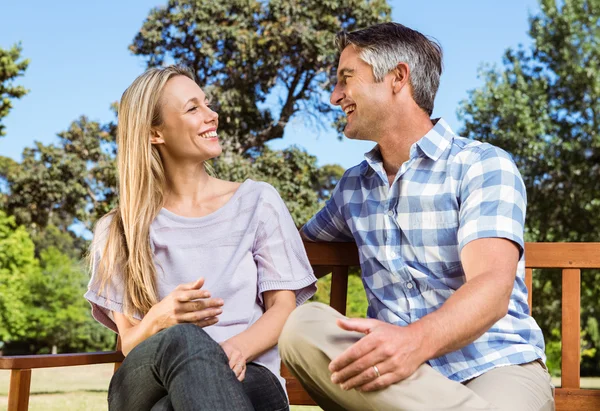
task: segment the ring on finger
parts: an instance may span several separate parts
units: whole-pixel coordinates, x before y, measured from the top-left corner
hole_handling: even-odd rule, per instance
[[[381,376],[381,375],[376,365],[374,365],[372,366],[375,372],[376,376],[376,378],[382,377]]]

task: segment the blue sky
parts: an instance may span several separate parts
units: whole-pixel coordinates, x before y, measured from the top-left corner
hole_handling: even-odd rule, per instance
[[[56,134],[68,128],[71,122],[83,114],[94,120],[105,122],[114,118],[109,106],[145,67],[143,61],[129,52],[128,47],[152,7],[166,4],[166,0],[104,1],[98,2],[66,1],[48,2],[36,1],[3,3],[0,29],[0,47],[7,48],[21,41],[23,56],[32,60],[26,74],[16,82],[31,90],[29,94],[14,103],[14,108],[3,121],[8,135],[0,139],[0,154],[20,160],[23,148],[30,146],[37,140],[46,144],[56,141]],[[394,20],[436,38],[444,49],[444,71],[435,104],[434,117],[443,116],[456,131],[462,126],[456,116],[459,101],[467,97],[467,91],[482,84],[476,73],[482,63],[500,64],[503,53],[507,48],[531,44],[527,35],[528,15],[538,13],[539,7],[536,0],[515,0],[493,1],[470,0],[450,1],[444,0],[414,1],[390,0]],[[284,138],[270,143],[271,148],[279,149],[295,144],[317,156],[319,164],[337,163],[347,168],[360,162],[373,143],[343,140],[339,142],[334,132],[306,126],[302,116],[296,116],[286,129]]]

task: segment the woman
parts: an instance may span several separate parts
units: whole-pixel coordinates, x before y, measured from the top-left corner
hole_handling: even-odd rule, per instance
[[[118,132],[119,206],[98,222],[92,245],[92,277],[86,297],[91,302],[93,317],[120,335],[125,360],[112,379],[109,390],[109,408],[117,410],[288,410],[283,378],[279,376],[280,359],[275,345],[285,321],[293,309],[315,293],[315,279],[296,228],[286,207],[274,188],[267,184],[248,180],[241,184],[220,180],[208,175],[204,163],[222,152],[217,133],[218,115],[210,109],[207,98],[188,70],[173,66],[145,71],[123,94],[120,104]]]

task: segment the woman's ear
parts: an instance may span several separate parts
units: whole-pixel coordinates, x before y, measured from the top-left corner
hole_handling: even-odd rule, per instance
[[[150,138],[151,144],[155,145],[164,144],[165,142],[164,140],[161,132],[155,129],[152,129]]]
[[[393,89],[394,93],[399,93],[408,83],[410,73],[410,69],[407,63],[400,62],[397,66],[393,71]]]

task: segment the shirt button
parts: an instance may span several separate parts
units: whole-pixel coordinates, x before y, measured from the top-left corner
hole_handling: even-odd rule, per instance
[[[395,258],[397,255],[397,253],[393,251],[392,250],[390,254],[392,258]]]
[[[412,289],[413,288],[413,284],[411,283],[409,283],[405,286],[409,289]]]
[[[388,216],[392,217],[394,214],[392,210],[389,210],[387,213]]]

